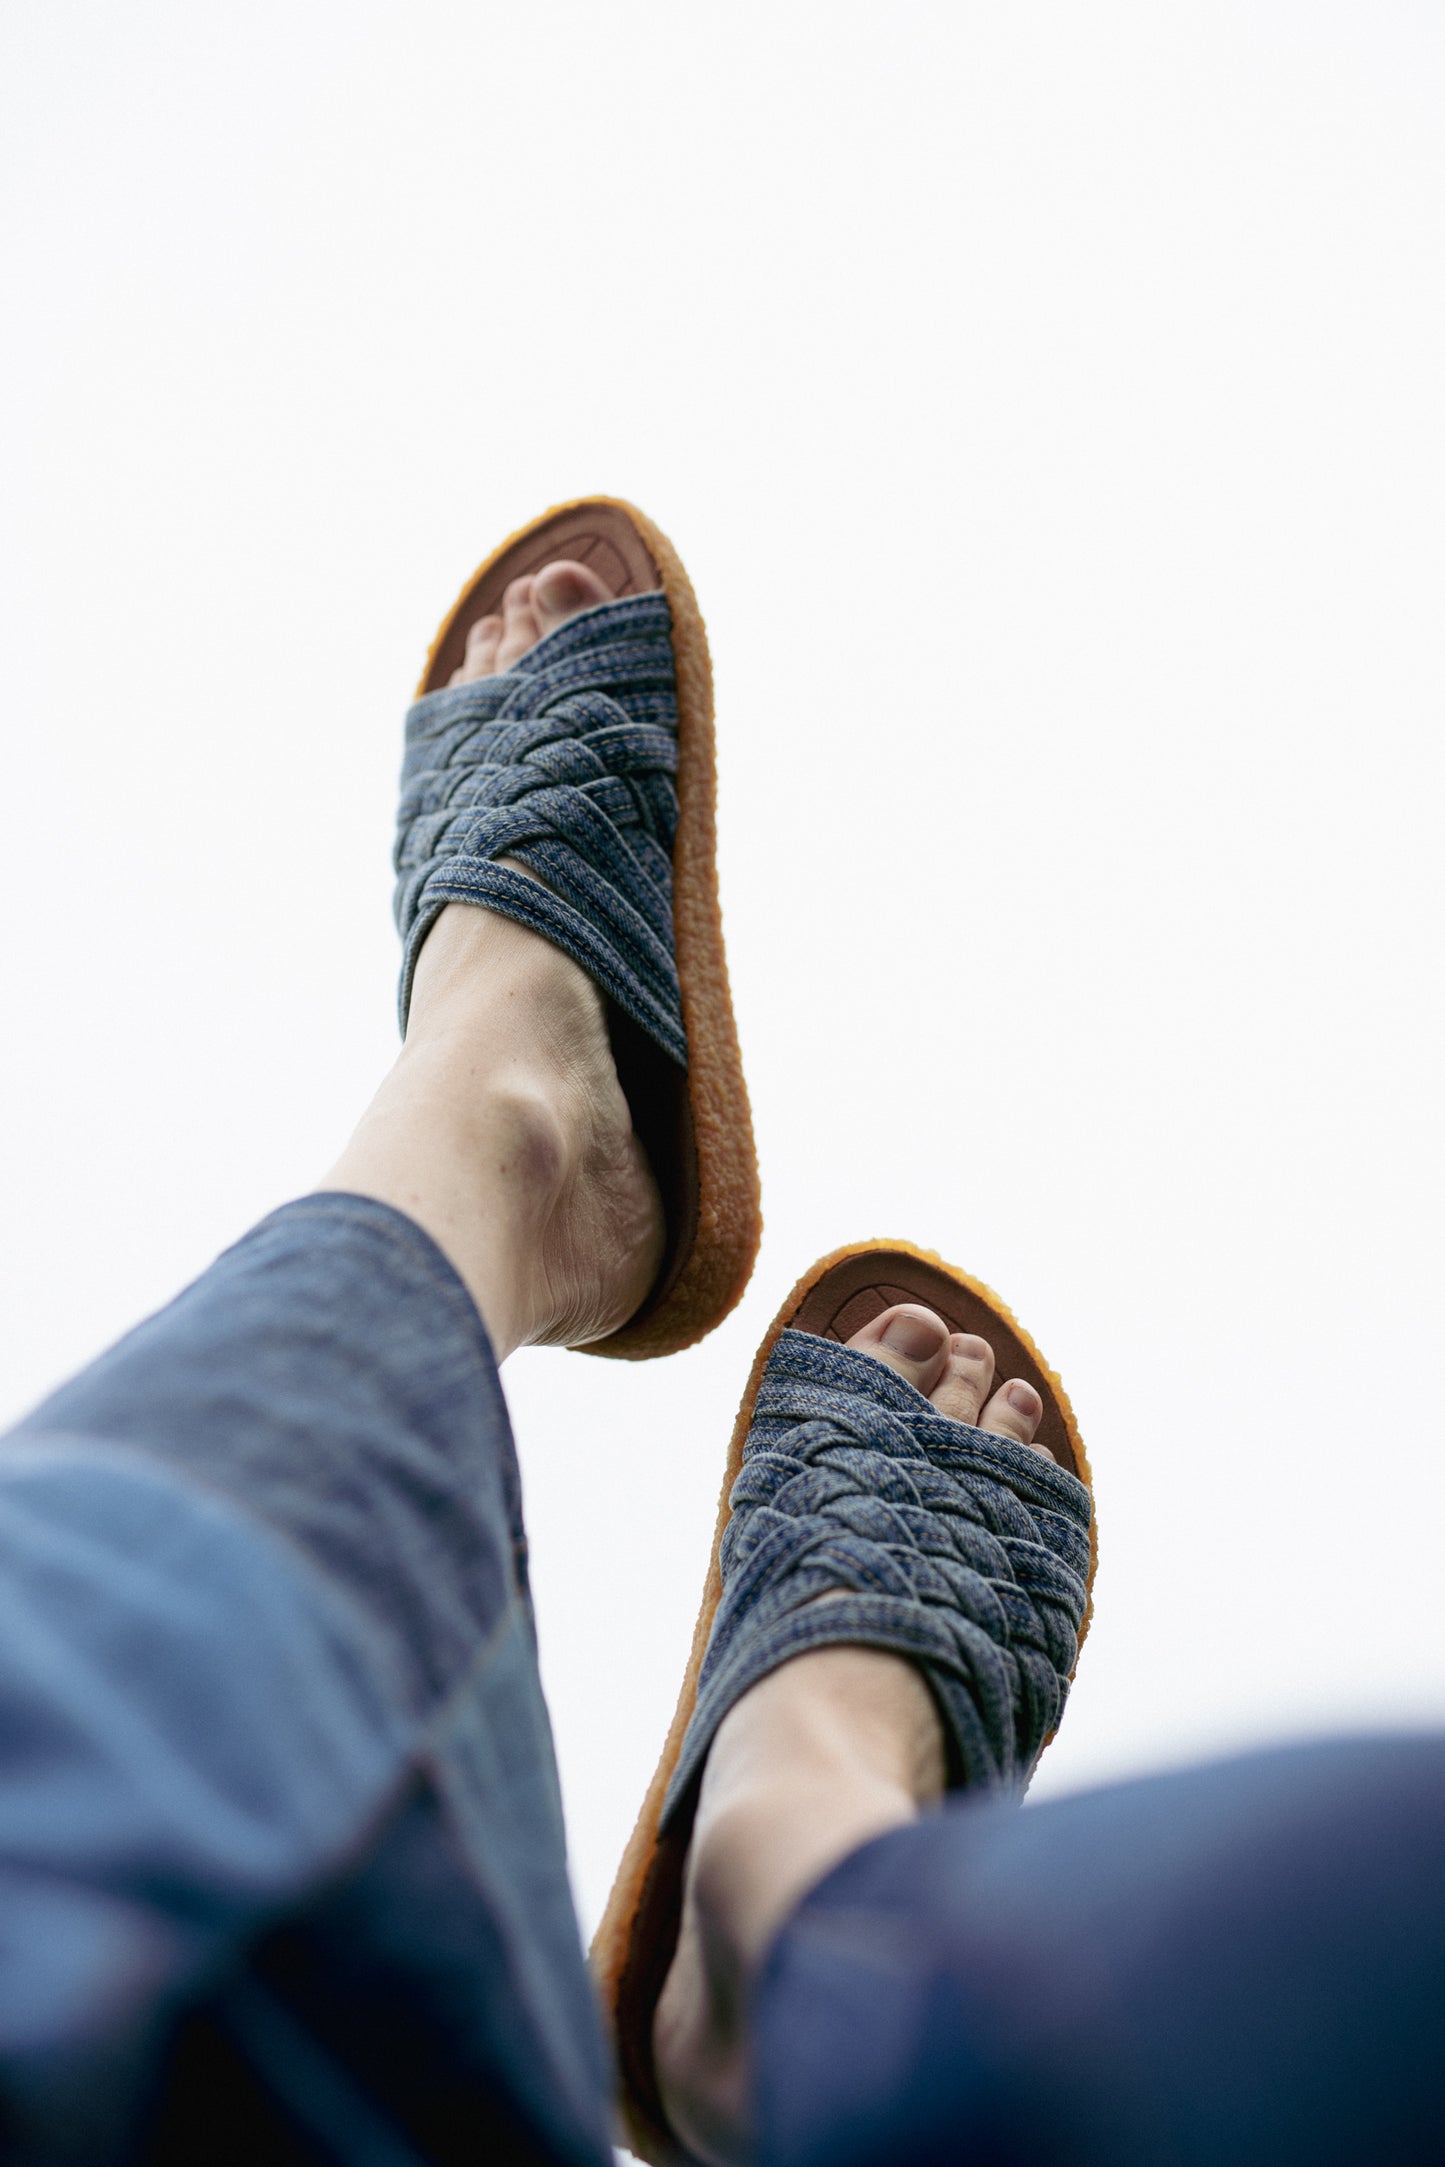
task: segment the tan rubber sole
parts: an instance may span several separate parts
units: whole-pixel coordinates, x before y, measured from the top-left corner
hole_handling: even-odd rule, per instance
[[[711,664],[703,618],[686,572],[670,541],[644,514],[623,500],[595,496],[556,506],[504,541],[474,574],[436,632],[417,696],[443,687],[463,660],[467,631],[478,618],[495,613],[508,583],[562,557],[583,562],[619,597],[661,589],[670,605],[679,715],[678,824],[673,861],[675,946],[690,1061],[684,1090],[671,1063],[624,1020],[615,1027],[620,1070],[663,1190],[669,1229],[669,1254],[658,1284],[642,1309],[621,1329],[579,1351],[630,1359],[663,1356],[691,1345],[711,1331],[734,1307],[749,1281],[761,1234],[760,1187],[749,1106],[728,980],[716,872],[716,765]]]
[[[1037,1439],[1093,1492],[1088,1460],[1064,1386],[1010,1311],[988,1287],[929,1252],[902,1242],[870,1242],[840,1249],[814,1263],[785,1300],[757,1352],[729,1445],[712,1553],[682,1689],[663,1752],[623,1858],[590,1954],[594,1977],[613,2028],[620,2079],[620,2108],[626,2143],[652,2167],[684,2167],[690,2158],[669,2130],[657,2091],[651,2044],[652,2016],[676,1946],[688,1833],[685,1827],[659,1834],[663,1803],[696,1702],[699,1673],[721,1592],[720,1550],[755,1401],[769,1355],[780,1333],[789,1326],[844,1342],[888,1307],[909,1300],[932,1308],[956,1331],[980,1334],[994,1349],[998,1377],[1024,1377],[1038,1389],[1045,1408]],[[1081,1644],[1090,1624],[1098,1542],[1091,1525],[1088,1605],[1080,1635]]]

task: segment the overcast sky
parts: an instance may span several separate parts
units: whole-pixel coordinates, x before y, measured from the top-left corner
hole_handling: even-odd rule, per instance
[[[503,533],[565,494],[631,495],[676,539],[709,617],[718,683],[725,922],[762,1156],[766,1234],[754,1286],[737,1316],[697,1352],[645,1368],[539,1353],[509,1365],[580,1901],[593,1920],[666,1728],[701,1585],[724,1443],[757,1338],[801,1267],[840,1240],[902,1234],[996,1284],[1066,1379],[1094,1459],[1102,1533],[1097,1625],[1037,1796],[1286,1732],[1443,1718],[1441,748],[1445,706],[1445,28],[1424,0],[1042,4],[494,4],[11,0],[4,12],[3,692],[0,1414],[15,1414],[328,1165],[394,1050],[389,842],[402,710],[434,626],[462,578]]]

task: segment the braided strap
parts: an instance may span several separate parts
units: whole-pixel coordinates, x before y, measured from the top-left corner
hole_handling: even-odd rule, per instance
[[[671,859],[677,820],[677,708],[669,607],[659,591],[586,610],[549,635],[503,674],[426,694],[408,712],[396,849],[395,917],[405,948],[398,1007],[404,1031],[417,955],[434,920],[450,900],[475,904],[516,919],[566,951],[681,1066],[688,1059],[673,944]],[[505,855],[527,867],[536,880],[496,861]]]
[[[1091,1500],[1083,1484],[1040,1452],[942,1416],[908,1383],[867,1355],[810,1334],[785,1329],[772,1350],[759,1390],[721,1550],[723,1592],[701,1669],[698,1700],[663,1811],[669,1816],[688,1792],[718,1725],[743,1692],[786,1659],[811,1647],[842,1643],[886,1649],[917,1661],[933,1689],[948,1739],[951,1787],[1022,1786],[1062,1715],[1087,1602]]]

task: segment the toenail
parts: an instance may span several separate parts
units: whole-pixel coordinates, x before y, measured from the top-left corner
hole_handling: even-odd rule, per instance
[[[1041,1413],[1042,1403],[1035,1389],[1021,1379],[1010,1382],[1006,1390],[1006,1399],[1021,1414],[1034,1419]]]
[[[952,1338],[952,1351],[957,1358],[974,1363],[988,1362],[991,1358],[991,1351],[986,1341],[977,1335],[959,1334]]]
[[[935,1320],[926,1319],[914,1313],[905,1311],[892,1318],[881,1337],[881,1345],[909,1359],[921,1361],[937,1353],[946,1335],[944,1328]]]

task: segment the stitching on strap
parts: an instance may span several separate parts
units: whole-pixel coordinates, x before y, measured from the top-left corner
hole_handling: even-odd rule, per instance
[[[570,954],[681,1065],[687,1053],[673,945],[672,852],[677,822],[677,709],[670,611],[662,593],[649,593],[580,613],[500,675],[428,694],[408,712],[396,849],[395,918],[406,948],[399,1003],[403,1031],[417,953],[431,925],[448,900],[476,903],[527,924]],[[533,881],[495,860],[511,856],[539,877]]]
[[[666,1802],[669,1813],[695,1776],[717,1725],[743,1691],[787,1657],[813,1646],[846,1643],[884,1647],[918,1661],[930,1681],[948,1733],[954,1784],[990,1788],[1024,1783],[1063,1712],[1087,1600],[1090,1500],[1081,1482],[1037,1452],[938,1414],[924,1397],[880,1362],[830,1341],[788,1329],[774,1346],[759,1391],[722,1545],[723,1592],[702,1667],[698,1703]]]

